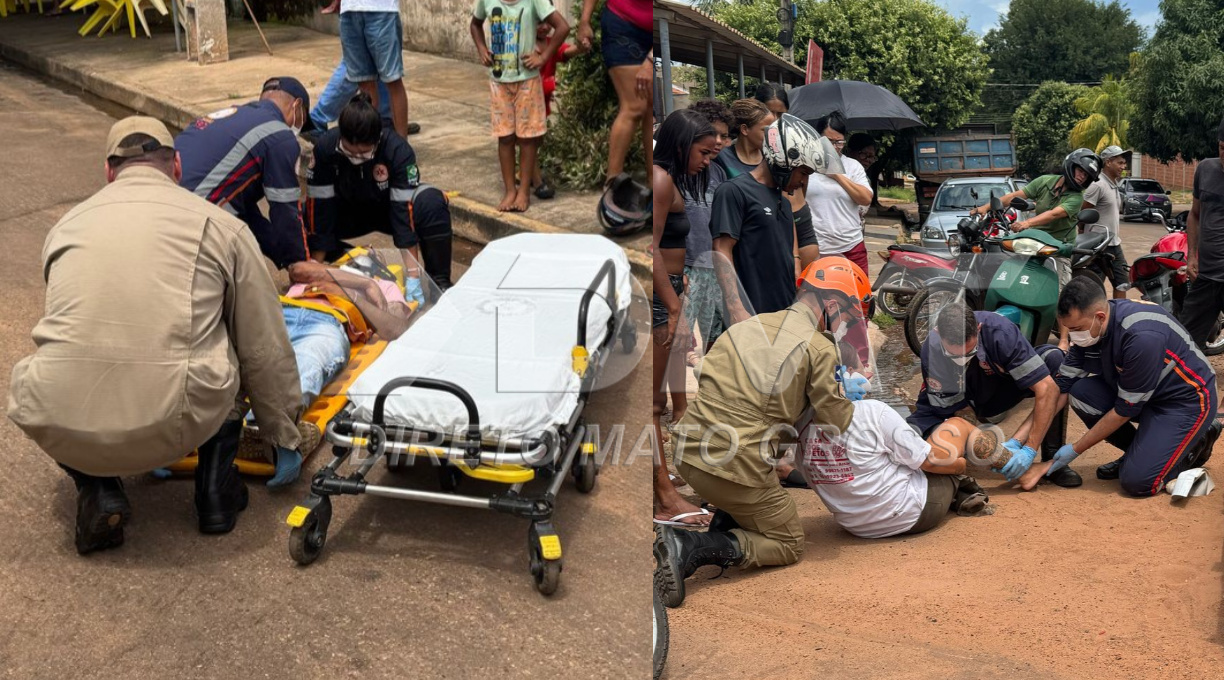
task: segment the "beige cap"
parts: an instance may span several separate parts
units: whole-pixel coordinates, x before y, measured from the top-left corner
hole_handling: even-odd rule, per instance
[[[127,158],[137,156],[154,151],[163,147],[174,148],[173,138],[164,124],[156,119],[144,116],[131,116],[116,122],[111,128],[107,138],[106,153],[107,158],[115,156]],[[141,146],[121,147],[120,143],[125,139],[133,134],[143,134],[153,138],[157,143],[149,142]]]

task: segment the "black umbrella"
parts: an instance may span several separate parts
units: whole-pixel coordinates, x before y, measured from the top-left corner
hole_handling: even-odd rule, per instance
[[[791,89],[788,93],[789,103],[788,112],[810,123],[835,111],[840,111],[847,121],[848,128],[856,130],[897,130],[925,125],[907,104],[887,89],[867,82],[843,80],[829,80],[810,84]]]

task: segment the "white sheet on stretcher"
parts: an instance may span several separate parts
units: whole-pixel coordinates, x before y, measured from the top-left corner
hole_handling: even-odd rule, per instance
[[[354,382],[348,395],[358,418],[370,420],[378,390],[394,377],[417,376],[449,381],[463,387],[476,401],[485,439],[532,436],[570,421],[579,398],[580,380],[572,369],[571,351],[576,343],[580,299],[608,258],[614,262],[619,309],[626,310],[632,295],[629,261],[621,247],[599,235],[520,234],[495,241],[484,248],[459,282],[401,337],[390,343],[378,359]],[[401,388],[386,400],[386,421],[433,432],[463,432],[469,422],[466,411],[456,397],[433,390]],[[611,311],[604,299],[608,284],[605,278],[589,308],[587,346],[592,353],[604,340]]]

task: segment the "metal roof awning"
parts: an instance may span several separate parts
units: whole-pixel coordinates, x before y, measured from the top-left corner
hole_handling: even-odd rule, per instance
[[[653,0],[655,31],[655,55],[663,60],[664,79],[670,84],[670,61],[699,65],[711,69],[744,76],[761,77],[772,82],[794,85],[802,84],[805,77],[804,69],[788,62],[778,55],[734,29],[688,5],[669,0]],[[669,101],[666,110],[672,110]]]

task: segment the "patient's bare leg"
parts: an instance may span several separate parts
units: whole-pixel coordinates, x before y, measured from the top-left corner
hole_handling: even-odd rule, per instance
[[[1019,479],[1018,483],[1023,490],[1030,491],[1034,489],[1052,465],[1053,461],[1044,461],[1033,464]]]
[[[969,437],[974,430],[973,425],[963,418],[952,417],[935,428],[926,440],[931,446],[930,460],[921,469],[938,474],[963,474],[965,466],[964,455]]]

